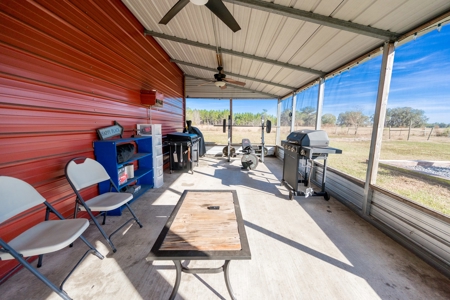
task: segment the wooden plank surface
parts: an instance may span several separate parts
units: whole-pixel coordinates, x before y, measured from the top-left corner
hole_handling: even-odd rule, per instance
[[[188,191],[186,196],[159,250],[199,250],[206,251],[241,250],[241,246],[233,200],[233,194],[229,192],[202,192]],[[219,206],[220,210],[210,210],[207,206]]]

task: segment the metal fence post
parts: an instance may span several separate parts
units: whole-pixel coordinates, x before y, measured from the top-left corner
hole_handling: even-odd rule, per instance
[[[432,127],[427,139],[428,140],[429,140],[434,128],[435,127]]]

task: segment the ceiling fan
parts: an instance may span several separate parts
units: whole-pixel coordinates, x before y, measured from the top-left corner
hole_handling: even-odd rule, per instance
[[[223,69],[223,67],[219,66],[218,68],[217,66],[218,73],[216,74],[214,74],[215,81],[211,81],[207,83],[200,84],[199,86],[211,83],[213,83],[218,87],[222,89],[225,89],[226,87],[226,83],[229,83],[241,86],[245,86],[245,83],[230,78],[226,78],[226,74],[224,74]]]
[[[179,0],[166,14],[161,20],[158,24],[163,24],[165,25],[182,9],[190,2],[196,5],[204,5],[213,13],[225,23],[233,32],[237,32],[241,29],[239,25],[221,0]]]

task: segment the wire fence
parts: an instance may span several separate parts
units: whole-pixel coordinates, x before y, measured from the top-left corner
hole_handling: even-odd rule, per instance
[[[433,127],[429,128],[394,128],[388,127],[384,129],[383,134],[383,138],[390,140],[426,140],[435,139],[450,138],[450,128],[437,128]],[[323,127],[322,129],[326,131],[330,137],[343,137],[366,138],[370,139],[372,134],[372,127],[355,127],[337,126],[332,127]]]
[[[383,137],[384,140],[423,141],[450,142],[450,128],[388,128],[384,128]],[[372,136],[372,127],[325,126],[321,129],[327,131],[328,136],[332,139],[361,140],[370,140]],[[227,144],[228,134],[222,132],[222,126],[202,125],[197,126],[202,132],[206,142],[216,144]],[[254,143],[261,143],[261,126],[255,126],[253,127],[233,127],[233,143],[238,143],[244,138],[248,138]],[[272,126],[272,130],[270,134],[265,133],[265,142],[269,145],[275,145],[276,141],[276,126]],[[280,140],[285,140],[290,132],[290,126],[280,126]],[[295,130],[309,129],[314,131],[314,126],[296,128]]]

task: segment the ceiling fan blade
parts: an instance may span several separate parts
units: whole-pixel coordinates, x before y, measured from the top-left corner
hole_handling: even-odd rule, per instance
[[[230,12],[226,7],[222,1],[223,0],[210,0],[204,5],[212,12],[226,24],[233,32],[237,32],[241,29],[239,25]]]
[[[228,87],[225,85],[223,86],[221,86],[220,89],[226,89]]]
[[[230,83],[242,86],[245,86],[245,84],[246,83],[242,82],[229,78],[224,78],[223,80]]]
[[[165,25],[180,11],[191,1],[189,0],[179,0],[166,14],[160,21],[159,24],[163,24]]]

